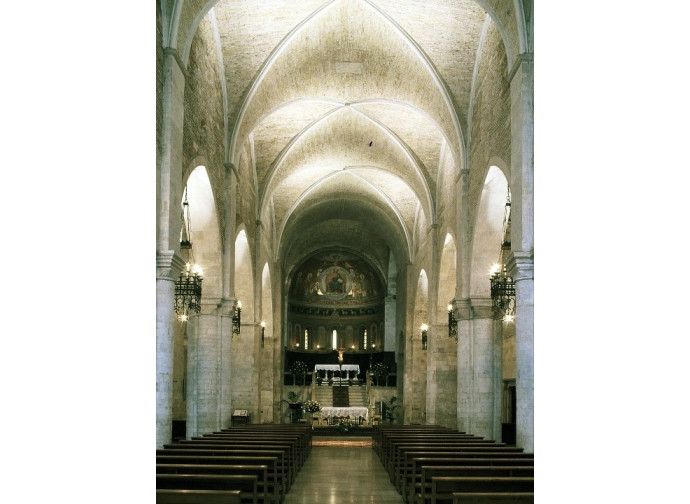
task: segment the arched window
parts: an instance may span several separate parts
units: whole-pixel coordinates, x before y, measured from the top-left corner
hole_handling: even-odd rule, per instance
[[[338,348],[337,341],[337,330],[335,329],[333,329],[332,334],[332,347],[333,349],[337,349]]]
[[[304,349],[307,350],[308,350],[309,339],[308,335],[308,331],[309,330],[305,329],[304,334]]]

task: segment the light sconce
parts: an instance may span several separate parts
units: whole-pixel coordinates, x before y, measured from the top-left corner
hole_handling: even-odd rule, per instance
[[[421,329],[422,337],[422,348],[423,350],[427,350],[428,342],[428,325],[426,324],[422,324],[420,328]]]
[[[241,301],[238,301],[234,310],[234,313],[232,317],[233,333],[236,334],[240,334],[241,314],[241,308],[242,306]]]
[[[448,319],[449,337],[454,337],[457,341],[457,319],[455,319],[452,304],[448,304]]]
[[[260,340],[261,344],[261,348],[265,347],[264,346],[265,330],[265,322],[263,321],[262,320],[260,324],[261,326],[261,338]]]

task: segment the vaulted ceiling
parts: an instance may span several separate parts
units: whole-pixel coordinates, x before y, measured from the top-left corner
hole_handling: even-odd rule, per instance
[[[455,171],[461,167],[474,68],[486,13],[474,0],[423,1],[403,0],[321,0],[277,1],[221,0],[212,7],[222,51],[226,85],[231,160],[236,167],[245,163],[254,173],[258,203],[257,216],[275,229],[276,245],[286,264],[295,264],[306,256],[327,246],[357,250],[383,270],[391,251],[398,261],[408,261],[413,256],[415,227],[422,221],[428,226],[436,222],[439,185],[443,170]],[[251,160],[241,158],[243,152],[251,152]]]

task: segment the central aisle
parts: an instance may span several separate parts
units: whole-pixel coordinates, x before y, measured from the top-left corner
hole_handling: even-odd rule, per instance
[[[299,472],[294,483],[285,498],[284,504],[360,504],[364,503],[379,504],[402,504],[403,500],[391,483],[383,466],[371,447],[371,438],[361,438],[368,441],[367,446],[313,446],[310,456]],[[313,441],[322,441],[326,438],[316,437]],[[348,441],[355,441],[359,438],[349,438]]]

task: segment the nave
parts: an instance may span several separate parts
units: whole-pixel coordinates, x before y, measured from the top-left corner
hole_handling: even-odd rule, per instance
[[[312,427],[305,424],[279,425],[262,424],[231,428],[166,444],[156,451],[156,504],[265,504],[367,502],[383,503],[460,504],[534,503],[534,454],[519,447],[439,426],[425,425],[375,425],[371,431],[371,437],[337,437],[315,436]]]
[[[284,504],[346,504],[353,503],[400,504],[404,501],[390,481],[384,467],[372,449],[370,437],[348,437],[344,444],[340,446],[336,437],[323,436],[314,442],[310,457],[298,475],[292,488],[286,496]],[[329,446],[323,446],[329,442],[333,444]]]

